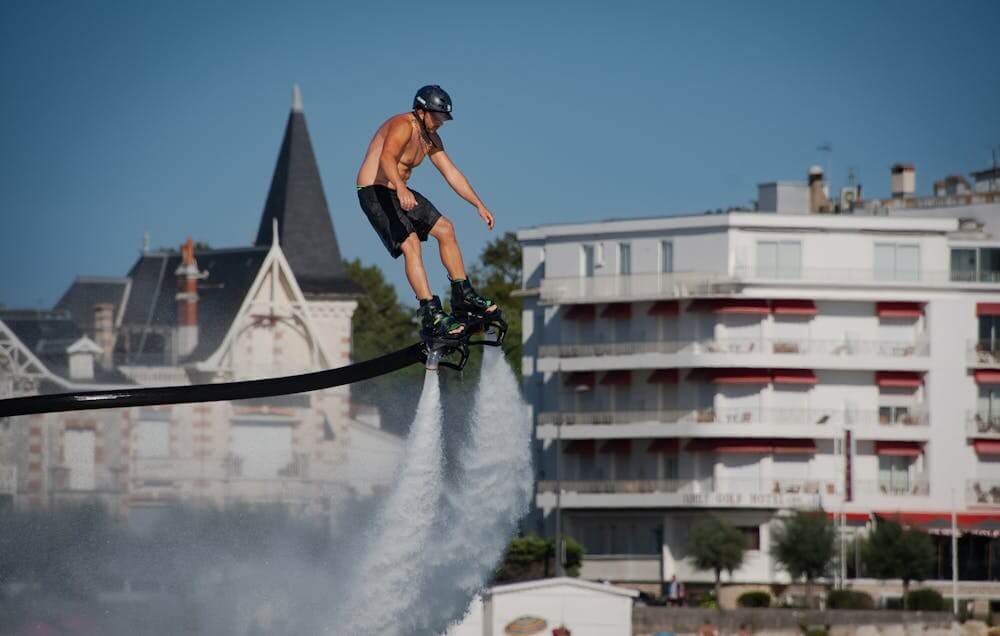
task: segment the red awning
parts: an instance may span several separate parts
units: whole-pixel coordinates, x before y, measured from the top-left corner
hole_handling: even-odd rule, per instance
[[[708,375],[712,383],[719,384],[769,384],[771,381],[771,375],[767,369],[740,369],[712,369],[708,371]]]
[[[632,375],[630,370],[613,370],[605,373],[600,382],[601,385],[610,386],[627,386],[631,385]]]
[[[773,378],[773,383],[778,384],[814,385],[818,382],[815,374],[811,369],[779,369],[774,371]]]
[[[977,370],[973,372],[976,384],[1000,384],[1000,371],[996,370]]]
[[[915,526],[922,526],[937,522],[951,522],[951,514],[947,512],[921,512],[881,511],[873,513],[881,518],[896,521],[902,525]],[[995,524],[1000,523],[1000,515],[988,513],[979,514],[975,513],[958,513],[956,517],[956,524],[959,528],[975,530],[982,524],[988,523]]]
[[[814,440],[810,439],[778,439],[773,441],[773,453],[778,454],[796,455],[799,454],[815,454],[817,449]]]
[[[875,441],[875,451],[877,455],[888,456],[895,456],[916,457],[922,455],[922,443],[911,441]]]
[[[976,316],[1000,316],[1000,303],[977,303],[976,312]]]
[[[648,314],[654,316],[675,316],[679,314],[679,301],[657,301],[649,309]]]
[[[647,452],[652,453],[676,453],[679,449],[679,440],[675,438],[660,438],[652,441],[647,448]]]
[[[847,522],[866,522],[870,520],[871,515],[870,513],[856,512],[843,513]],[[831,512],[827,512],[827,517],[832,520],[837,520],[839,517],[839,513]]]
[[[731,299],[696,299],[688,307],[688,311],[702,311],[720,314],[741,314],[764,315],[771,313],[767,299],[739,298]]]
[[[620,455],[628,455],[631,451],[631,440],[627,439],[614,439],[603,442],[599,452],[604,453]]]
[[[922,374],[918,372],[900,371],[877,371],[875,375],[876,384],[881,387],[920,387],[922,384]]]
[[[655,369],[649,376],[646,383],[653,384],[677,384],[679,381],[679,371],[676,369]]]
[[[973,442],[976,453],[980,455],[996,456],[1000,456],[1000,440],[990,440],[978,439]]]
[[[772,310],[775,315],[787,315],[812,316],[817,314],[817,309],[814,300],[788,299],[776,299],[772,301]]]
[[[582,304],[580,305],[571,305],[565,310],[564,319],[569,320],[578,320],[583,321],[595,319],[596,313],[595,305],[589,304]]]
[[[567,374],[564,383],[568,386],[572,386],[580,388],[593,388],[596,383],[596,374],[592,371],[578,371]]]
[[[564,454],[592,455],[595,454],[596,445],[595,440],[573,440],[567,443],[564,449]]]
[[[923,313],[923,303],[913,302],[887,301],[885,302],[876,302],[876,315],[881,318],[919,318]]]
[[[630,319],[632,314],[632,307],[630,303],[609,303],[603,310],[601,314],[602,318],[623,319]]]

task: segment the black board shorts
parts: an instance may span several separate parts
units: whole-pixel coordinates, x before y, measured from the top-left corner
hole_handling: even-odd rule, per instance
[[[395,190],[381,185],[371,185],[358,188],[358,196],[361,207],[374,229],[393,258],[398,258],[402,252],[400,248],[402,243],[410,234],[415,233],[420,241],[426,242],[431,230],[441,215],[431,202],[415,190],[410,190],[416,200],[416,206],[411,210],[407,211],[402,208]]]

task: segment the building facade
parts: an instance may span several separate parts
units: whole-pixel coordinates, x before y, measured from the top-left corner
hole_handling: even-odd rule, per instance
[[[709,582],[714,574],[695,570],[685,556],[691,526],[707,511],[718,514],[746,533],[750,551],[731,581],[752,584],[785,583],[789,578],[769,555],[771,529],[782,511],[796,508],[823,509],[849,533],[863,528],[876,516],[899,516],[906,524],[940,526],[956,507],[964,534],[959,552],[962,578],[989,580],[1000,578],[1000,558],[989,526],[1000,521],[1000,366],[995,328],[1000,312],[1000,237],[968,217],[998,218],[1000,200],[933,208],[896,205],[900,214],[874,213],[858,205],[853,214],[815,213],[836,208],[826,200],[810,204],[812,183],[761,186],[772,210],[541,226],[519,231],[523,257],[524,390],[534,412],[538,451],[537,530],[552,534],[558,509],[564,531],[583,543],[586,553],[582,576],[633,584],[659,584],[673,576],[688,582]],[[941,556],[940,579],[951,578],[950,556]]]
[[[133,267],[121,278],[79,277],[51,310],[0,310],[0,397],[123,387],[197,384],[280,376],[342,366],[351,362],[351,319],[361,291],[345,274],[297,89],[256,239],[252,246],[221,249],[197,249],[191,240],[178,251],[143,250]],[[348,386],[310,393],[251,400],[36,415],[6,419],[0,429],[0,488],[8,504],[38,508],[95,498],[120,515],[140,523],[177,502],[203,502],[221,506],[231,503],[283,503],[295,512],[324,515],[338,498],[367,495],[387,482],[402,452],[402,440],[354,417]]]

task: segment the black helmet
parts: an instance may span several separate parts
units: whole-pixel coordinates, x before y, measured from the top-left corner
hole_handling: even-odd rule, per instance
[[[414,98],[413,105],[413,109],[422,109],[426,111],[445,113],[446,119],[452,119],[452,102],[450,96],[439,85],[427,85],[419,89]]]

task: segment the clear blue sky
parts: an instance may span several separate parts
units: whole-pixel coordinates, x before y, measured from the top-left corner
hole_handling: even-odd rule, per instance
[[[137,257],[145,231],[155,246],[177,246],[188,235],[216,246],[248,245],[255,233],[281,139],[293,82],[301,85],[307,119],[343,253],[383,267],[405,299],[411,297],[399,263],[389,259],[359,210],[352,183],[372,131],[387,115],[408,109],[414,90],[424,83],[441,83],[454,98],[456,119],[441,130],[449,151],[498,218],[497,232],[543,223],[694,212],[750,202],[760,181],[803,179],[809,163],[827,163],[817,145],[832,142],[834,186],[839,187],[852,165],[870,197],[887,194],[892,162],[915,162],[919,192],[928,193],[932,180],[989,166],[990,148],[1000,145],[1000,2],[499,2],[20,2],[0,1],[0,213],[3,219],[0,301],[8,306],[51,306],[76,275],[123,275]],[[418,170],[412,183],[455,220],[469,262],[490,237],[472,208],[453,195],[429,163]],[[430,269],[433,289],[442,289],[445,278],[439,264]]]

